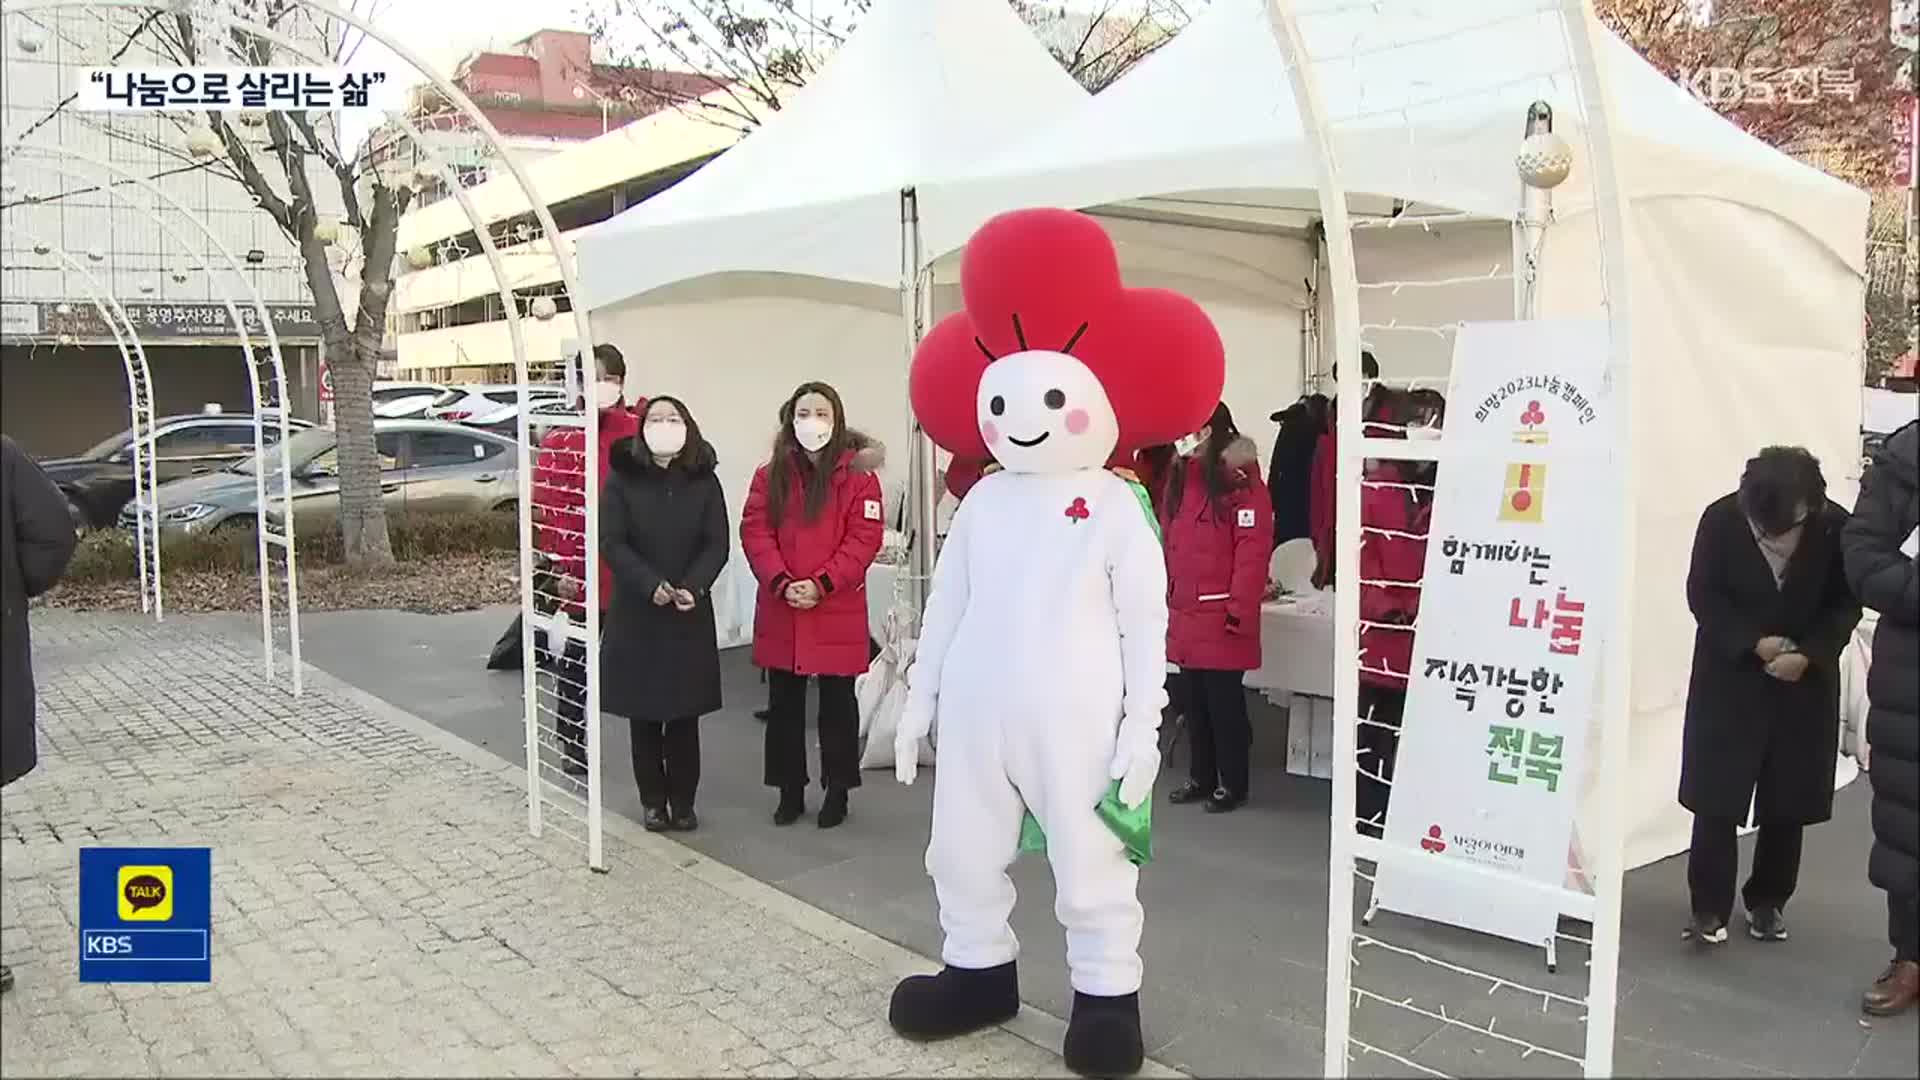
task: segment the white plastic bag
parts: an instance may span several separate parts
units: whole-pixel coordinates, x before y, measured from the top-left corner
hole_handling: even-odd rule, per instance
[[[895,676],[872,715],[861,762],[861,769],[891,769],[895,763],[895,735],[907,703],[912,659],[916,642],[913,638],[903,638],[892,647],[896,658],[893,667]],[[918,761],[923,767],[933,764],[932,739],[922,739]]]

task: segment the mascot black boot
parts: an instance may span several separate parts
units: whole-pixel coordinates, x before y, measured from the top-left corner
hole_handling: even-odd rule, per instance
[[[1076,992],[1070,1021],[1064,1042],[1063,1057],[1068,1069],[1083,1076],[1107,1078],[1129,1076],[1140,1071],[1144,1061],[1144,1048],[1137,993],[1113,997],[1100,997]]]
[[[1011,1020],[1019,1012],[1020,1002],[1015,961],[1001,965],[984,969],[945,968],[937,974],[911,976],[897,985],[892,998],[889,1017],[892,1028],[902,1036],[923,1042],[958,1037]]]

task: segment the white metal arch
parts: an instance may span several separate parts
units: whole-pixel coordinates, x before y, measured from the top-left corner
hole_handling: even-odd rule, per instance
[[[430,154],[473,227],[496,280],[513,344],[516,381],[520,389],[518,466],[521,563],[523,651],[533,656],[535,626],[548,625],[550,638],[568,633],[580,640],[584,650],[587,793],[586,803],[589,865],[604,870],[601,804],[599,630],[596,618],[586,618],[577,632],[567,630],[564,619],[549,619],[536,609],[532,569],[532,464],[529,446],[527,358],[517,302],[484,219],[444,163]],[[489,120],[459,88],[405,44],[391,38],[362,17],[324,0],[297,0],[302,6],[351,26],[383,44],[430,81],[466,117],[513,176],[542,228],[569,297],[581,296],[573,255],[560,241],[560,229],[529,174]],[[598,419],[595,407],[584,409],[584,563],[583,599],[588,613],[601,610],[599,556],[596,542],[599,506]],[[541,803],[538,752],[538,699],[535,668],[524,665],[530,832],[541,832]],[[145,0],[18,0],[0,6],[0,15],[69,7],[177,10],[179,3],[167,5]],[[330,63],[310,48],[246,17],[245,10],[228,10],[229,25],[312,62]],[[594,345],[588,312],[575,303],[571,311],[582,355]],[[416,127],[403,115],[393,116],[421,148],[427,146]],[[300,677],[296,635],[295,678]]]
[[[1353,856],[1355,852],[1355,732],[1359,663],[1353,646],[1359,624],[1360,496],[1362,464],[1367,458],[1437,460],[1433,445],[1362,437],[1361,317],[1347,194],[1331,132],[1333,121],[1299,25],[1300,0],[1266,0],[1267,22],[1288,63],[1288,75],[1302,124],[1315,149],[1319,205],[1327,252],[1336,358],[1344,361],[1337,375],[1337,426],[1348,434],[1336,442],[1335,699],[1333,801],[1323,1074],[1339,1078],[1349,1074]],[[1595,905],[1582,1068],[1588,1076],[1612,1075],[1621,897],[1622,845],[1620,822],[1630,714],[1631,657],[1623,630],[1630,611],[1616,615],[1616,636],[1605,654],[1603,733],[1596,799],[1602,834],[1596,843]],[[1601,289],[1610,339],[1608,385],[1618,401],[1624,477],[1633,476],[1632,389],[1624,223],[1610,125],[1611,101],[1594,45],[1600,32],[1589,0],[1553,0],[1544,10],[1557,10],[1565,28],[1577,94],[1585,108],[1592,194],[1600,235]],[[1631,595],[1635,554],[1634,501],[1618,500],[1617,595]]]
[[[265,303],[238,260],[200,216],[146,178],[92,154],[67,148],[42,147],[16,142],[0,150],[0,162],[17,155],[83,162],[141,188],[191,221],[215,248],[247,291],[253,308],[266,337],[278,407],[279,445],[291,437],[287,422],[290,406],[285,371],[277,335]],[[281,519],[285,524],[285,535],[274,532],[270,525],[266,480],[263,470],[255,469],[256,529],[261,578],[263,661],[269,680],[274,674],[268,544],[284,549],[288,597],[292,687],[296,697],[304,690],[298,617],[297,570],[291,499],[292,485],[289,461],[283,453],[279,458],[281,487]],[[268,400],[260,381],[259,364],[239,308],[224,294],[221,298],[239,334],[254,404],[255,460],[264,462],[263,412]],[[153,218],[179,242],[183,242],[157,213]]]
[[[142,212],[168,236],[181,249],[190,253],[211,282],[219,280],[219,276],[212,261],[161,214],[149,207],[145,207],[126,199],[117,191],[114,183],[109,182],[101,185],[108,198],[120,200],[125,206]],[[239,336],[243,352],[250,367],[256,366],[249,331],[239,316],[239,312],[228,295],[221,295],[228,309],[230,318],[234,319],[236,332]],[[50,157],[46,160],[36,162],[36,167],[70,179],[88,182],[97,182],[83,172],[66,166],[60,157]],[[154,519],[153,553],[152,557],[157,591],[160,562],[157,499],[152,510],[148,512]],[[256,453],[261,445],[260,435],[261,417],[257,407],[253,423],[256,430]],[[268,587],[265,578],[270,570],[263,562],[260,569],[263,580],[261,585],[264,597]],[[150,432],[154,423],[151,399],[149,397],[147,418]],[[265,327],[267,335],[276,335],[270,323]],[[287,434],[283,418],[282,438]],[[198,217],[189,211],[189,217]],[[297,636],[297,626],[292,632]],[[144,352],[141,359],[144,367]],[[266,505],[263,499],[259,505]],[[256,523],[259,518],[256,510]],[[284,405],[284,387],[282,395]]]
[[[38,249],[42,247],[83,280],[92,303],[113,336],[122,358],[128,386],[134,492],[132,498],[136,513],[135,544],[143,611],[151,611],[158,622],[164,618],[160,573],[157,510],[154,494],[157,483],[151,443],[156,427],[153,414],[150,369],[136,329],[118,301],[88,268],[64,249],[23,229],[15,230]]]

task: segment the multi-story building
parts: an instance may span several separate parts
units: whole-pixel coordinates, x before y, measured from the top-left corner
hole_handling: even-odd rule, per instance
[[[660,110],[664,104],[714,90],[725,83],[711,76],[609,65],[593,61],[591,35],[581,31],[544,29],[516,42],[509,50],[473,52],[458,64],[449,79],[474,103],[520,162],[528,163],[605,134]],[[411,92],[407,115],[428,141],[433,156],[449,165],[465,186],[478,185],[490,175],[492,148],[475,136],[470,118],[455,108],[436,87],[426,83]],[[410,161],[418,156],[409,135],[393,124],[375,130],[366,150],[377,162],[397,157]],[[417,194],[416,206],[429,206],[447,197],[436,172]]]
[[[403,217],[398,238],[403,270],[396,283],[391,318],[397,349],[395,377],[448,382],[507,382],[514,376],[511,340],[494,277],[478,243],[474,226],[456,200],[448,199],[414,208]],[[526,168],[561,230],[560,246],[571,255],[572,235],[674,185],[737,140],[739,132],[702,118],[700,108],[666,109],[532,163]],[[558,362],[564,342],[575,336],[557,262],[526,199],[510,176],[496,176],[473,186],[468,195],[483,218],[526,315],[533,313],[537,297],[552,297],[556,317],[523,322],[530,361]]]
[[[72,158],[53,159],[23,152],[0,168],[0,427],[35,454],[76,452],[129,425],[127,391],[121,355],[92,301],[98,291],[120,299],[146,347],[157,413],[196,411],[213,402],[234,413],[251,411],[252,398],[242,352],[223,299],[245,306],[251,297],[193,221],[132,184],[103,184],[109,174]],[[199,217],[243,264],[245,281],[266,301],[289,372],[288,403],[299,415],[316,412],[319,333],[299,251],[237,181],[221,175],[216,159],[193,157],[177,114],[81,112],[68,100],[86,66],[106,66],[121,49],[118,65],[174,66],[141,10],[88,8],[9,14],[0,73],[0,137],[5,143],[80,152],[112,162],[153,182]],[[343,201],[331,174],[315,160],[309,173],[322,213],[338,214]],[[324,33],[297,13],[282,21],[280,31],[325,51]],[[260,113],[242,117],[249,141],[265,130]],[[155,221],[156,213],[187,240],[179,243]],[[315,121],[326,131],[335,118],[321,114]],[[64,252],[86,271],[76,270],[59,257]]]

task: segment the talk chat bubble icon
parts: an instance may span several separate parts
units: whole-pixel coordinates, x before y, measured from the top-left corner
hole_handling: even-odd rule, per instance
[[[173,911],[173,877],[171,868],[163,866],[122,866],[120,870],[118,904],[120,919],[131,921],[166,921],[171,919]]]

